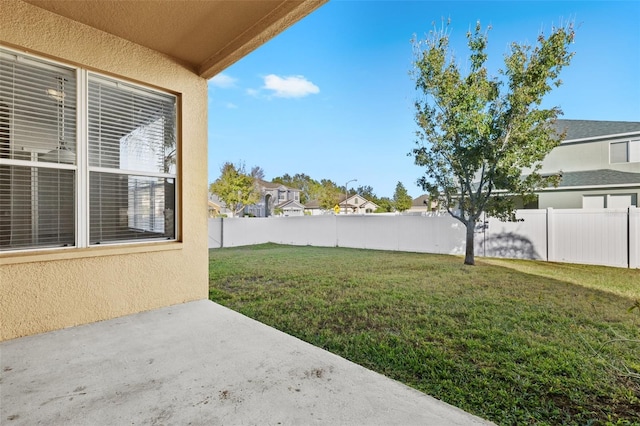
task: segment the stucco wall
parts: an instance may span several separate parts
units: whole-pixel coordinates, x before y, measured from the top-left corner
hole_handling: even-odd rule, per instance
[[[565,172],[604,169],[610,169],[629,172],[640,172],[640,163],[610,163],[609,152],[610,142],[621,142],[628,141],[635,138],[624,137],[617,138],[597,140],[585,142],[569,143],[563,144],[553,149],[545,158],[542,164],[541,173],[555,173],[561,170]]]
[[[13,0],[3,0],[0,16],[0,43],[64,62],[171,91],[181,98],[181,155],[179,203],[181,233],[179,242],[47,251],[0,255],[0,300],[1,340],[97,321],[164,306],[207,297],[207,163],[207,82],[188,69],[166,57],[148,49],[24,3]]]

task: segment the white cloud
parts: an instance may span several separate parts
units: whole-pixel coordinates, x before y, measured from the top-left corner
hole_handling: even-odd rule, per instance
[[[238,107],[237,105],[230,102],[229,102],[225,104],[226,108],[231,109],[237,109]]]
[[[234,78],[222,73],[219,74],[210,79],[210,83],[215,86],[221,88],[229,88],[234,87],[237,80],[238,79]]]
[[[255,89],[248,88],[247,90],[246,88],[246,93],[251,96],[256,97],[260,96],[259,95],[259,91]]]
[[[263,89],[274,91],[273,95],[277,97],[290,98],[297,98],[306,96],[312,94],[316,94],[320,92],[320,88],[308,80],[303,76],[295,76],[281,77],[271,74],[264,77],[264,84]]]

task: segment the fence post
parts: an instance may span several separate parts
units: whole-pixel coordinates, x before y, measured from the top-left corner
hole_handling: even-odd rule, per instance
[[[635,269],[640,268],[640,209],[633,206],[629,206],[628,211],[628,264],[629,268]]]
[[[554,261],[556,256],[555,251],[554,231],[553,208],[549,207],[546,210],[546,221],[547,243],[547,261]]]
[[[220,248],[223,248],[224,246],[224,219],[222,216],[220,219]]]

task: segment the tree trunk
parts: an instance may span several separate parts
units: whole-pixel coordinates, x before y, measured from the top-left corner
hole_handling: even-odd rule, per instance
[[[474,252],[474,245],[475,225],[475,221],[469,221],[465,224],[466,226],[466,244],[465,257],[464,264],[469,265],[475,265]]]

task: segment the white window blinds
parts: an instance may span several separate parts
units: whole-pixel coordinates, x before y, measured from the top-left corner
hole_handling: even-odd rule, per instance
[[[6,48],[0,48],[0,251],[8,251],[75,246],[83,248],[98,244],[176,239],[176,210],[177,100],[175,96],[42,59]]]
[[[5,50],[0,50],[0,251],[26,248],[70,246],[75,244],[76,154],[77,150],[76,131],[76,70],[34,59]]]
[[[88,88],[89,172],[90,218],[90,245],[127,240],[154,239],[175,239],[176,126],[176,97],[150,91],[90,74]]]

